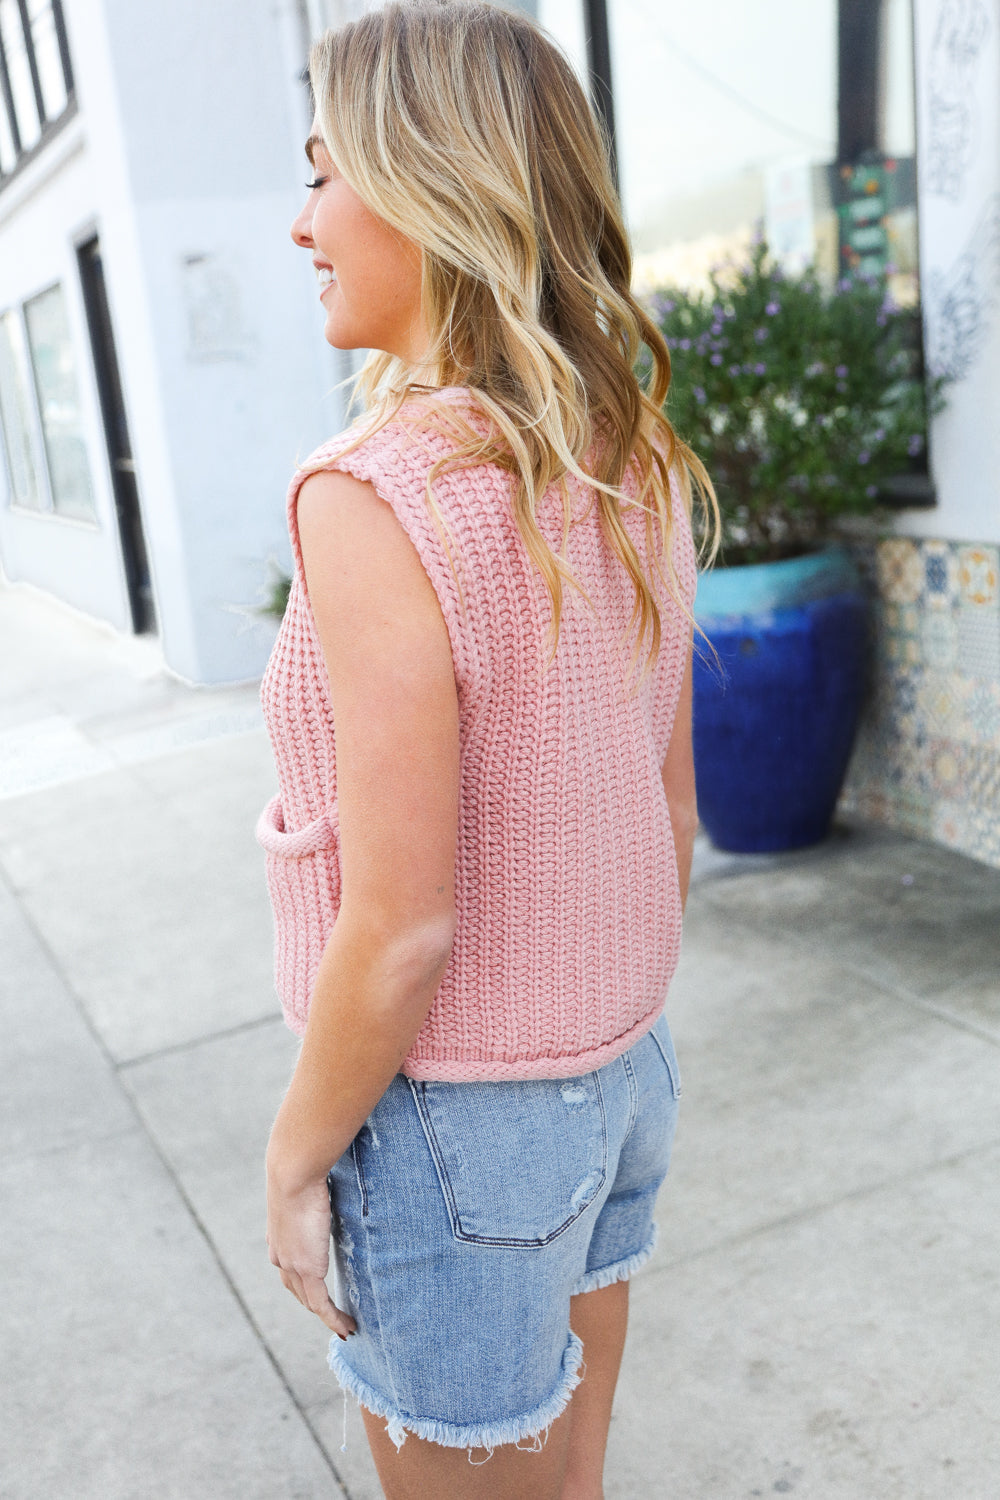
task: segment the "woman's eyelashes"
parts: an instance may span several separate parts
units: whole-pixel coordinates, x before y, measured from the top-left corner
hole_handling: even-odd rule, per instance
[[[323,186],[328,179],[326,176],[318,176],[313,180],[307,181],[305,185],[309,191],[315,190]]]

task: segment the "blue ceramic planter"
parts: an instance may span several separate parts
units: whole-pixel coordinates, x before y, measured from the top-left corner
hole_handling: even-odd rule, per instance
[[[717,570],[700,578],[694,614],[718,655],[719,664],[698,636],[694,665],[694,747],[700,819],[718,848],[740,853],[792,849],[819,841],[827,833],[849,759],[865,689],[867,670],[867,603],[856,571],[845,550],[835,548],[782,562]]]

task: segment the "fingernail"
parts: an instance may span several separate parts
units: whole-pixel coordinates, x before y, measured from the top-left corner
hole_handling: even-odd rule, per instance
[[[341,1340],[342,1341],[346,1342],[346,1336],[342,1334],[338,1333],[337,1335]]]

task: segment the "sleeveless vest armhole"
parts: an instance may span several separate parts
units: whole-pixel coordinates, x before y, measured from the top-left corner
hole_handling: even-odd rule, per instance
[[[481,674],[478,654],[458,593],[447,554],[439,536],[426,502],[426,476],[434,457],[402,451],[400,430],[391,422],[368,438],[352,428],[315,450],[292,477],[287,496],[287,520],[294,565],[304,599],[308,599],[297,521],[298,494],[305,480],[316,471],[340,471],[371,484],[380,498],[390,506],[414,547],[438,598],[448,632],[462,713],[466,715],[477,698]]]

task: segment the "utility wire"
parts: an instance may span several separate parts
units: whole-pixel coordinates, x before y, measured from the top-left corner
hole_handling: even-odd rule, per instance
[[[828,155],[833,154],[833,140],[820,138],[787,123],[773,115],[714,73],[667,32],[659,18],[652,12],[644,0],[631,0],[633,4],[667,48],[671,52],[712,87],[750,113],[781,133],[815,147],[819,147]]]

